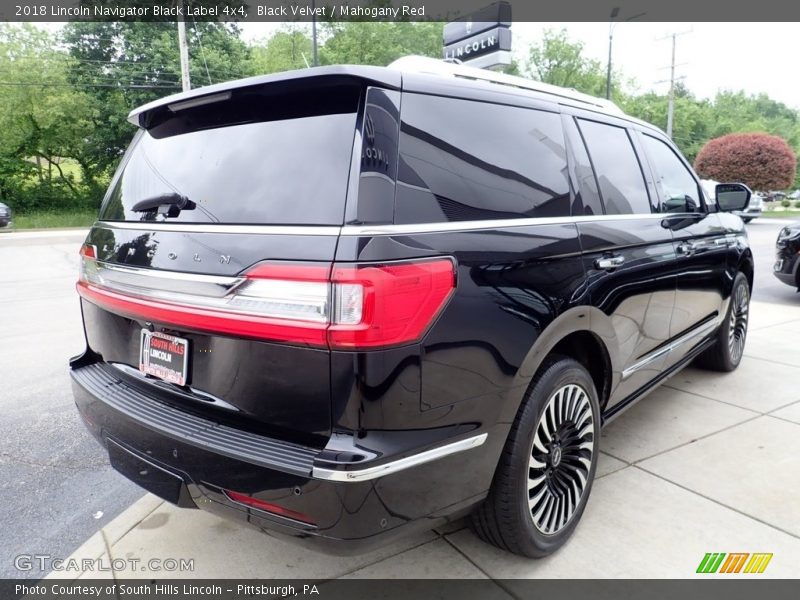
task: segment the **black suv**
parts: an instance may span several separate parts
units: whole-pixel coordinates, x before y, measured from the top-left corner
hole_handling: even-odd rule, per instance
[[[469,514],[481,538],[518,554],[541,557],[557,549],[572,533],[586,505],[597,464],[600,427],[693,360],[729,372],[742,359],[754,265],[742,220],[725,212],[746,208],[750,191],[737,183],[717,186],[717,199],[706,198],[693,171],[662,131],[622,114],[614,105],[577,92],[414,56],[388,67],[334,66],[240,80],[169,97],[135,110],[129,119],[140,128],[115,176],[83,249],[79,291],[88,348],[71,362],[75,399],[88,427],[107,449],[113,466],[145,488],[181,506],[202,508],[330,551],[356,551]]]
[[[800,291],[800,222],[782,228],[778,235],[776,243],[776,260],[773,266],[774,275],[782,282],[796,288]]]

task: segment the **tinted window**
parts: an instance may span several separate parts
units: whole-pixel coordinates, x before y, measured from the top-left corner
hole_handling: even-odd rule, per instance
[[[565,134],[572,152],[572,160],[570,164],[570,173],[576,189],[572,212],[573,215],[600,215],[604,213],[595,175],[581,135],[572,116],[565,120]]]
[[[642,136],[644,148],[650,160],[654,173],[655,181],[660,197],[660,212],[691,212],[700,206],[698,184],[688,169],[669,146],[662,141],[647,135]]]
[[[569,191],[563,134],[559,114],[542,111],[455,99],[405,93],[402,102],[400,152],[395,212],[395,223],[410,223],[519,218],[569,215]]]
[[[317,115],[222,126],[161,137],[159,132],[143,132],[134,143],[127,162],[112,189],[101,213],[101,218],[107,220],[135,220],[156,219],[155,211],[133,212],[132,207],[143,200],[165,195],[184,196],[193,203],[192,208],[184,209],[168,220],[180,222],[257,223],[276,224],[342,224],[356,119],[355,104],[352,113]]]
[[[606,214],[636,214],[651,213],[650,203],[642,171],[627,131],[620,127],[579,119],[580,128],[595,170]]]

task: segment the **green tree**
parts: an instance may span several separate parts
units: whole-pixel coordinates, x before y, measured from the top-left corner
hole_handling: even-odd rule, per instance
[[[0,91],[0,133],[0,195],[19,209],[33,208],[50,204],[65,206],[78,202],[86,195],[76,178],[61,166],[65,159],[73,157],[75,148],[82,143],[82,137],[92,127],[85,117],[86,94],[70,85],[66,78],[66,71],[69,66],[69,57],[55,49],[54,38],[44,30],[26,24],[21,26],[0,25],[0,77],[3,81]]]
[[[311,64],[313,52],[311,39],[306,30],[296,25],[286,25],[265,40],[252,46],[251,50],[252,58],[252,69],[255,73],[264,74],[304,68]]]
[[[320,64],[360,64],[384,66],[401,57],[412,54],[440,58],[442,54],[442,36],[443,22],[354,22],[332,22],[324,24],[324,44],[320,49]]]
[[[606,79],[606,68],[598,61],[584,57],[584,46],[582,42],[576,42],[569,39],[566,30],[555,31],[547,29],[540,41],[530,47],[527,61],[522,72],[526,76],[545,83],[573,89],[599,97],[605,97]],[[619,89],[616,76],[613,81],[615,90]]]
[[[76,154],[86,182],[100,194],[110,170],[117,162],[135,131],[126,120],[128,112],[135,107],[158,98],[181,90],[176,24],[168,22],[108,22],[71,22],[66,25],[62,38],[72,60],[68,69],[68,80],[77,87],[85,89],[89,101],[83,112],[92,124],[89,135]],[[190,75],[194,88],[249,75],[254,72],[249,49],[240,38],[240,31],[235,25],[215,22],[187,23],[187,34],[190,51]]]

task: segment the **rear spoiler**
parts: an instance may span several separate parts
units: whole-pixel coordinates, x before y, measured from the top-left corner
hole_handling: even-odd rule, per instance
[[[350,65],[338,65],[297,70],[236,80],[199,88],[159,99],[134,109],[128,116],[128,121],[137,127],[148,128],[148,115],[165,107],[174,112],[193,107],[229,99],[238,90],[273,83],[299,81],[306,79],[311,79],[335,77],[360,79],[369,84],[391,89],[400,89],[402,80],[400,72],[382,67]]]

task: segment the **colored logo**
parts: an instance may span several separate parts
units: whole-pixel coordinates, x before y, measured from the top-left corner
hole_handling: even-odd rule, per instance
[[[763,573],[774,555],[770,553],[706,553],[696,570],[697,573],[709,574],[718,573],[723,574],[746,573]]]

